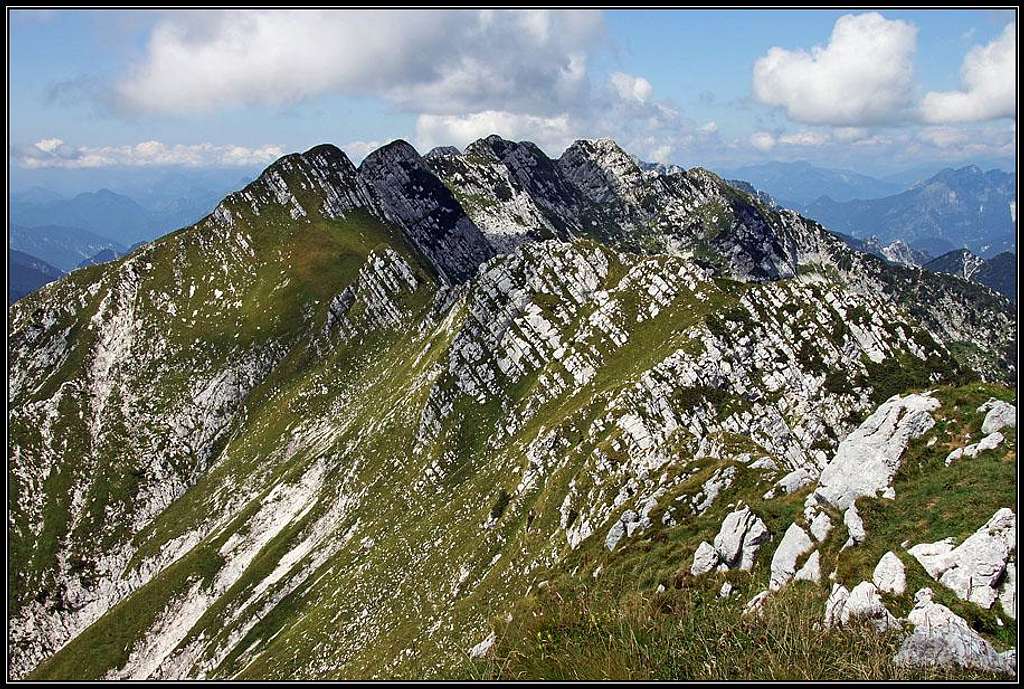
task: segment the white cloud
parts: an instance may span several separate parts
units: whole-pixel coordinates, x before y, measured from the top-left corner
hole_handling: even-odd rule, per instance
[[[545,114],[564,110],[587,90],[586,51],[602,32],[601,13],[582,11],[436,11],[264,10],[176,13],[159,22],[150,36],[145,56],[115,87],[122,105],[134,111],[162,113],[187,113],[250,105],[283,106],[328,93],[379,96],[409,112],[445,113],[507,109]]]
[[[699,128],[699,132],[706,134],[715,134],[718,130],[718,124],[714,121],[709,121]]]
[[[929,127],[918,132],[917,136],[920,140],[940,148],[948,148],[961,145],[967,142],[970,137],[968,131],[949,127]]]
[[[628,100],[634,100],[642,104],[647,102],[653,92],[653,88],[650,82],[646,78],[631,75],[621,72],[615,72],[610,75],[610,82],[621,99]]]
[[[180,144],[170,145],[156,141],[147,141],[132,145],[114,146],[72,146],[57,138],[48,138],[35,143],[31,146],[15,150],[15,158],[20,166],[27,168],[58,168],[75,169],[126,166],[180,166],[191,167],[212,166],[235,167],[270,163],[285,154],[281,147],[270,145],[254,148],[230,145],[217,145],[206,143],[187,145]]]
[[[353,163],[357,165],[370,153],[386,144],[386,141],[353,141],[340,146]]]
[[[416,143],[418,148],[424,152],[436,146],[445,145],[454,145],[461,148],[474,141],[492,134],[497,134],[509,140],[528,140],[537,144],[550,156],[557,157],[574,139],[574,129],[568,114],[546,117],[497,111],[485,111],[466,115],[443,115],[425,114],[418,117],[416,127]]]
[[[831,138],[828,133],[819,131],[801,131],[799,132],[784,134],[778,138],[778,142],[782,144],[798,146],[820,146],[829,142]]]
[[[877,12],[856,15],[846,15],[836,20],[828,45],[812,47],[811,52],[774,47],[755,62],[753,78],[754,96],[763,103],[784,108],[789,118],[797,122],[852,126],[890,121],[898,118],[910,102],[913,77],[913,58],[916,47],[916,28],[908,22],[887,19]]]
[[[851,143],[863,140],[868,137],[868,132],[866,129],[857,127],[838,127],[833,130],[833,135],[838,141]]]
[[[922,120],[929,123],[951,123],[981,121],[1005,117],[1013,117],[1016,113],[1016,31],[1015,22],[1011,22],[997,39],[984,46],[974,46],[965,56],[961,69],[962,89],[958,91],[928,92],[921,103],[920,114]]]
[[[770,151],[777,144],[775,136],[768,132],[755,132],[750,137],[749,141],[752,146],[758,150],[765,152]]]
[[[669,145],[662,145],[651,150],[649,157],[650,161],[663,164],[670,164],[670,157],[673,151],[673,147]]]

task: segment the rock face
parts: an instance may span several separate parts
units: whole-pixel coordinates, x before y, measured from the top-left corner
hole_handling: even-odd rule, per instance
[[[908,551],[924,566],[929,575],[954,592],[962,599],[971,601],[987,609],[1001,598],[1001,594],[1009,578],[1007,569],[1016,546],[1016,521],[1014,513],[1008,507],[998,511],[986,524],[956,547],[948,540],[915,546]],[[1008,615],[1015,616],[1015,600],[1007,611]],[[1012,575],[1015,580],[1015,568]]]
[[[359,167],[359,181],[373,193],[373,206],[384,219],[403,229],[413,245],[423,253],[444,277],[454,282],[463,282],[471,276],[479,265],[495,254],[479,229],[465,213],[452,194],[430,171],[426,163],[410,145],[403,141],[397,141],[368,155]]]
[[[891,483],[899,467],[902,455],[910,441],[921,436],[935,424],[930,413],[939,407],[939,401],[927,395],[912,394],[904,397],[894,397],[882,405],[841,443],[832,461],[823,469],[816,488],[809,501],[824,502],[839,510],[846,510],[861,496],[895,497]]]
[[[906,574],[905,567],[899,557],[890,550],[880,560],[873,573],[873,583],[879,591],[902,596],[906,589]]]
[[[907,617],[915,630],[903,643],[894,661],[911,667],[930,666],[957,666],[986,672],[1003,673],[1016,673],[1016,660],[1012,650],[1001,655],[961,618],[944,606],[933,601],[931,589],[926,588],[919,590],[915,597],[916,604]]]

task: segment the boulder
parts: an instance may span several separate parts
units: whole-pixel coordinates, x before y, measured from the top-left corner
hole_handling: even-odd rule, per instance
[[[755,613],[759,613],[769,595],[769,591],[765,590],[755,595],[744,607],[742,614],[747,615]]]
[[[947,557],[956,545],[952,538],[947,538],[937,542],[919,544],[907,550],[920,563],[931,577],[938,579],[944,571],[948,568]]]
[[[777,481],[772,488],[763,496],[767,499],[780,495],[786,495],[791,494],[814,482],[814,477],[807,469],[799,468],[790,472]]]
[[[979,413],[983,411],[987,412],[981,428],[983,434],[990,434],[1000,430],[1005,427],[1015,428],[1016,420],[1016,410],[1014,406],[1002,401],[994,400],[990,400],[978,408]]]
[[[958,546],[954,547],[949,539],[935,543],[916,546],[909,551],[925,568],[931,576],[950,589],[962,599],[971,601],[988,610],[999,597],[1006,575],[1007,565],[1016,546],[1016,522],[1014,513],[1007,507],[996,512],[987,523]]]
[[[695,553],[692,565],[690,570],[693,575],[697,576],[705,574],[713,570],[719,563],[719,555],[714,546],[704,541],[698,547]]]
[[[965,447],[954,450],[947,455],[944,463],[948,466],[962,457],[973,458],[984,451],[995,449],[1003,442],[1004,438],[1002,433],[996,431],[987,435],[979,442]]]
[[[793,577],[796,571],[796,564],[799,558],[813,548],[813,543],[805,531],[794,522],[787,530],[775,552],[770,566],[771,572],[770,576],[769,589],[773,591],[779,589]]]
[[[1015,655],[1010,652],[1000,654],[961,618],[944,606],[933,601],[931,589],[923,588],[915,596],[916,602],[907,619],[914,627],[913,633],[905,639],[894,660],[898,664],[911,667],[937,666],[941,667],[956,666],[979,671],[1013,674],[1016,669]]]
[[[1012,619],[1016,620],[1016,572],[1015,563],[1011,562],[1006,564],[1006,572],[999,590],[999,600],[1005,614]]]
[[[841,615],[849,598],[850,592],[845,586],[838,584],[834,584],[825,605],[825,625],[830,628],[841,625]]]
[[[911,394],[904,397],[895,396],[886,401],[840,444],[833,459],[823,469],[813,496],[813,502],[825,502],[840,510],[847,510],[860,496],[881,496],[891,498],[895,496],[891,483],[899,467],[902,456],[908,444],[928,431],[935,423],[930,413],[939,407],[939,401],[926,394]]]
[[[867,620],[881,631],[897,628],[900,624],[885,607],[874,584],[866,581],[858,584],[852,591],[848,591],[841,585],[834,585],[828,600],[826,601],[825,622],[828,626],[845,626],[852,620],[859,619]]]
[[[866,531],[862,520],[856,508],[856,504],[851,504],[848,509],[844,512],[843,520],[848,532],[848,539],[844,546],[844,548],[863,543],[866,537]]]
[[[487,637],[470,649],[469,654],[471,658],[476,659],[485,657],[491,650],[496,640],[496,634],[492,631]]]
[[[720,561],[730,569],[737,568],[747,571],[752,568],[755,555],[762,544],[768,540],[770,534],[763,521],[745,505],[725,517],[719,531],[714,540],[714,546],[718,553]]]
[[[832,523],[829,515],[824,512],[818,512],[811,521],[809,529],[814,539],[820,543],[826,539],[832,528]]]
[[[873,573],[873,582],[879,591],[900,595],[906,591],[906,573],[904,564],[894,552],[890,551],[882,556]]]

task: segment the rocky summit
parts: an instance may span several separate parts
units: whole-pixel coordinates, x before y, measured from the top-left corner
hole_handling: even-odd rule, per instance
[[[403,140],[387,144],[357,166],[331,144],[281,158],[202,220],[103,264],[83,266],[9,307],[9,676],[14,679],[663,678],[994,678],[1015,674],[1016,312],[1008,298],[975,281],[859,250],[821,225],[703,169],[642,165],[611,140],[578,141],[553,160],[534,145],[490,136],[461,150],[441,147],[423,156]]]

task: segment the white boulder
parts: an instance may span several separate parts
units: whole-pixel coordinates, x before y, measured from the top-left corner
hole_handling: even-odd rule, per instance
[[[848,509],[844,512],[843,518],[844,524],[847,528],[848,532],[848,539],[844,546],[844,548],[863,543],[866,537],[866,531],[863,523],[855,504],[851,504]]]
[[[771,571],[769,585],[769,589],[773,591],[778,590],[793,577],[796,571],[796,564],[800,556],[810,551],[815,546],[807,534],[798,524],[794,523],[788,528],[774,554],[770,567]]]
[[[695,553],[692,565],[690,570],[692,575],[699,576],[705,574],[713,570],[719,563],[719,558],[718,551],[710,544],[704,541],[698,547]]]
[[[791,494],[814,482],[814,477],[806,468],[799,468],[790,472],[777,481],[772,488],[763,497],[767,499],[780,495],[786,495]]]
[[[491,650],[496,640],[496,634],[492,631],[487,637],[470,649],[469,654],[471,658],[476,659],[485,657]]]
[[[825,606],[825,625],[830,628],[841,625],[841,615],[849,598],[850,592],[846,587],[836,582],[833,586]]]
[[[747,615],[760,612],[769,595],[769,591],[765,590],[760,592],[751,598],[744,607],[742,614]]]
[[[820,543],[826,539],[832,528],[832,523],[828,514],[824,512],[818,512],[811,521],[809,529],[814,539]]]
[[[1006,564],[1006,572],[999,590],[999,600],[1005,614],[1012,619],[1016,620],[1016,572],[1015,563],[1011,562]]]
[[[984,451],[995,449],[1003,442],[1004,438],[1002,432],[995,431],[985,436],[982,440],[977,443],[953,450],[946,456],[945,463],[947,466],[964,457],[973,458]]]
[[[796,580],[816,582],[820,581],[821,577],[820,555],[818,550],[815,550],[807,559],[803,566],[795,573],[794,578]]]
[[[981,428],[983,434],[990,434],[1000,430],[1005,427],[1009,427],[1014,428],[1016,423],[1016,410],[1014,406],[1002,401],[994,400],[990,400],[977,409],[980,412],[985,411],[987,412]]]
[[[851,592],[838,584],[834,585],[826,604],[825,615],[825,623],[829,626],[841,626],[849,624],[851,620],[859,619],[867,620],[880,631],[897,628],[900,624],[885,607],[874,584],[866,581],[859,583]]]
[[[954,547],[949,539],[931,544],[922,544],[908,550],[932,576],[964,600],[969,600],[988,610],[999,597],[1007,572],[1007,566],[1016,546],[1016,522],[1014,513],[1007,507],[996,512],[987,523],[958,546]]]
[[[894,660],[898,664],[911,667],[934,666],[955,666],[988,672],[1015,673],[1016,667],[1015,656],[1010,652],[1000,654],[961,618],[944,606],[933,601],[931,589],[926,588],[919,591],[915,597],[916,603],[906,619],[915,627],[913,633],[905,639]]]
[[[820,475],[817,488],[809,499],[809,503],[825,502],[840,510],[846,510],[861,496],[895,497],[891,484],[900,464],[903,453],[910,442],[927,432],[935,423],[930,413],[939,407],[939,401],[926,394],[911,394],[904,397],[894,396],[881,405],[853,432],[841,442],[834,457],[825,467]]]
[[[764,522],[745,505],[725,517],[719,531],[714,540],[714,546],[718,553],[720,561],[730,569],[737,568],[747,572],[752,568],[755,556],[761,545],[768,540],[770,534]]]
[[[890,551],[882,556],[873,573],[873,582],[879,591],[900,595],[906,591],[906,573],[904,564],[894,552]]]

